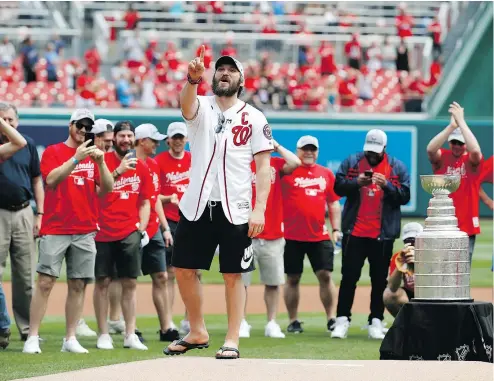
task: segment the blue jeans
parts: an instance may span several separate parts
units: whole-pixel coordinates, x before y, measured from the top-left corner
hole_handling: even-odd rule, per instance
[[[11,323],[10,318],[8,314],[6,300],[4,292],[2,286],[1,282],[0,285],[0,329],[3,329],[10,328]]]

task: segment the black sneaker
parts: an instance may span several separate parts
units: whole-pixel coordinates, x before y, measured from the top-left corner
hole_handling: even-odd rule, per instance
[[[0,347],[1,349],[5,349],[8,347],[10,338],[11,332],[9,328],[5,328],[7,329],[1,329],[0,332]]]
[[[21,341],[23,341],[23,342],[27,341],[28,335],[29,334],[23,334],[19,335],[21,336]]]
[[[179,333],[177,329],[170,328],[164,332],[160,330],[159,332],[160,340],[160,341],[165,342],[171,342],[179,339]]]
[[[301,322],[297,320],[294,321],[288,325],[287,330],[287,332],[299,334],[298,333],[303,333],[302,322]]]
[[[327,324],[328,333],[329,332],[330,332],[334,330],[336,322],[336,319],[334,318],[330,318]]]
[[[145,343],[145,340],[142,335],[142,331],[141,333],[138,329],[135,329],[135,333],[138,337],[141,343]]]

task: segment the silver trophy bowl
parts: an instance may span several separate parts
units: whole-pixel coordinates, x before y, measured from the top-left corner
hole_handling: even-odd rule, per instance
[[[470,272],[469,239],[467,234],[459,230],[453,200],[448,196],[459,188],[462,176],[456,175],[421,175],[421,184],[424,190],[434,196],[430,199],[424,231],[417,235],[415,243],[415,262],[414,266],[415,284],[415,296],[414,301],[440,301],[444,302],[465,301],[471,301],[470,294]]]
[[[461,177],[458,175],[420,175],[421,183],[423,189],[430,194],[449,194],[454,192],[460,187]]]

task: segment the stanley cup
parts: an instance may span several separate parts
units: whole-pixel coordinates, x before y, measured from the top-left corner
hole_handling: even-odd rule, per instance
[[[424,190],[433,195],[429,202],[424,231],[418,234],[415,241],[415,301],[471,301],[470,294],[470,275],[469,238],[467,234],[459,230],[453,202],[449,195],[459,188],[461,179],[460,175],[421,175],[421,184]]]

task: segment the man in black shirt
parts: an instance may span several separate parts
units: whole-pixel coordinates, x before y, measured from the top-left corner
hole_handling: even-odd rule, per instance
[[[32,266],[35,254],[35,239],[41,226],[43,211],[44,193],[40,170],[39,158],[35,144],[31,138],[24,136],[27,145],[6,160],[0,163],[0,274],[3,275],[4,265],[9,252],[12,272],[12,306],[17,327],[24,341],[27,337],[29,326],[29,313],[34,277]],[[9,125],[16,129],[19,124],[18,115],[15,106],[0,102],[0,117]],[[12,139],[2,133],[0,137],[2,145],[12,143]],[[34,198],[37,208],[37,215],[34,219],[31,202]]]

